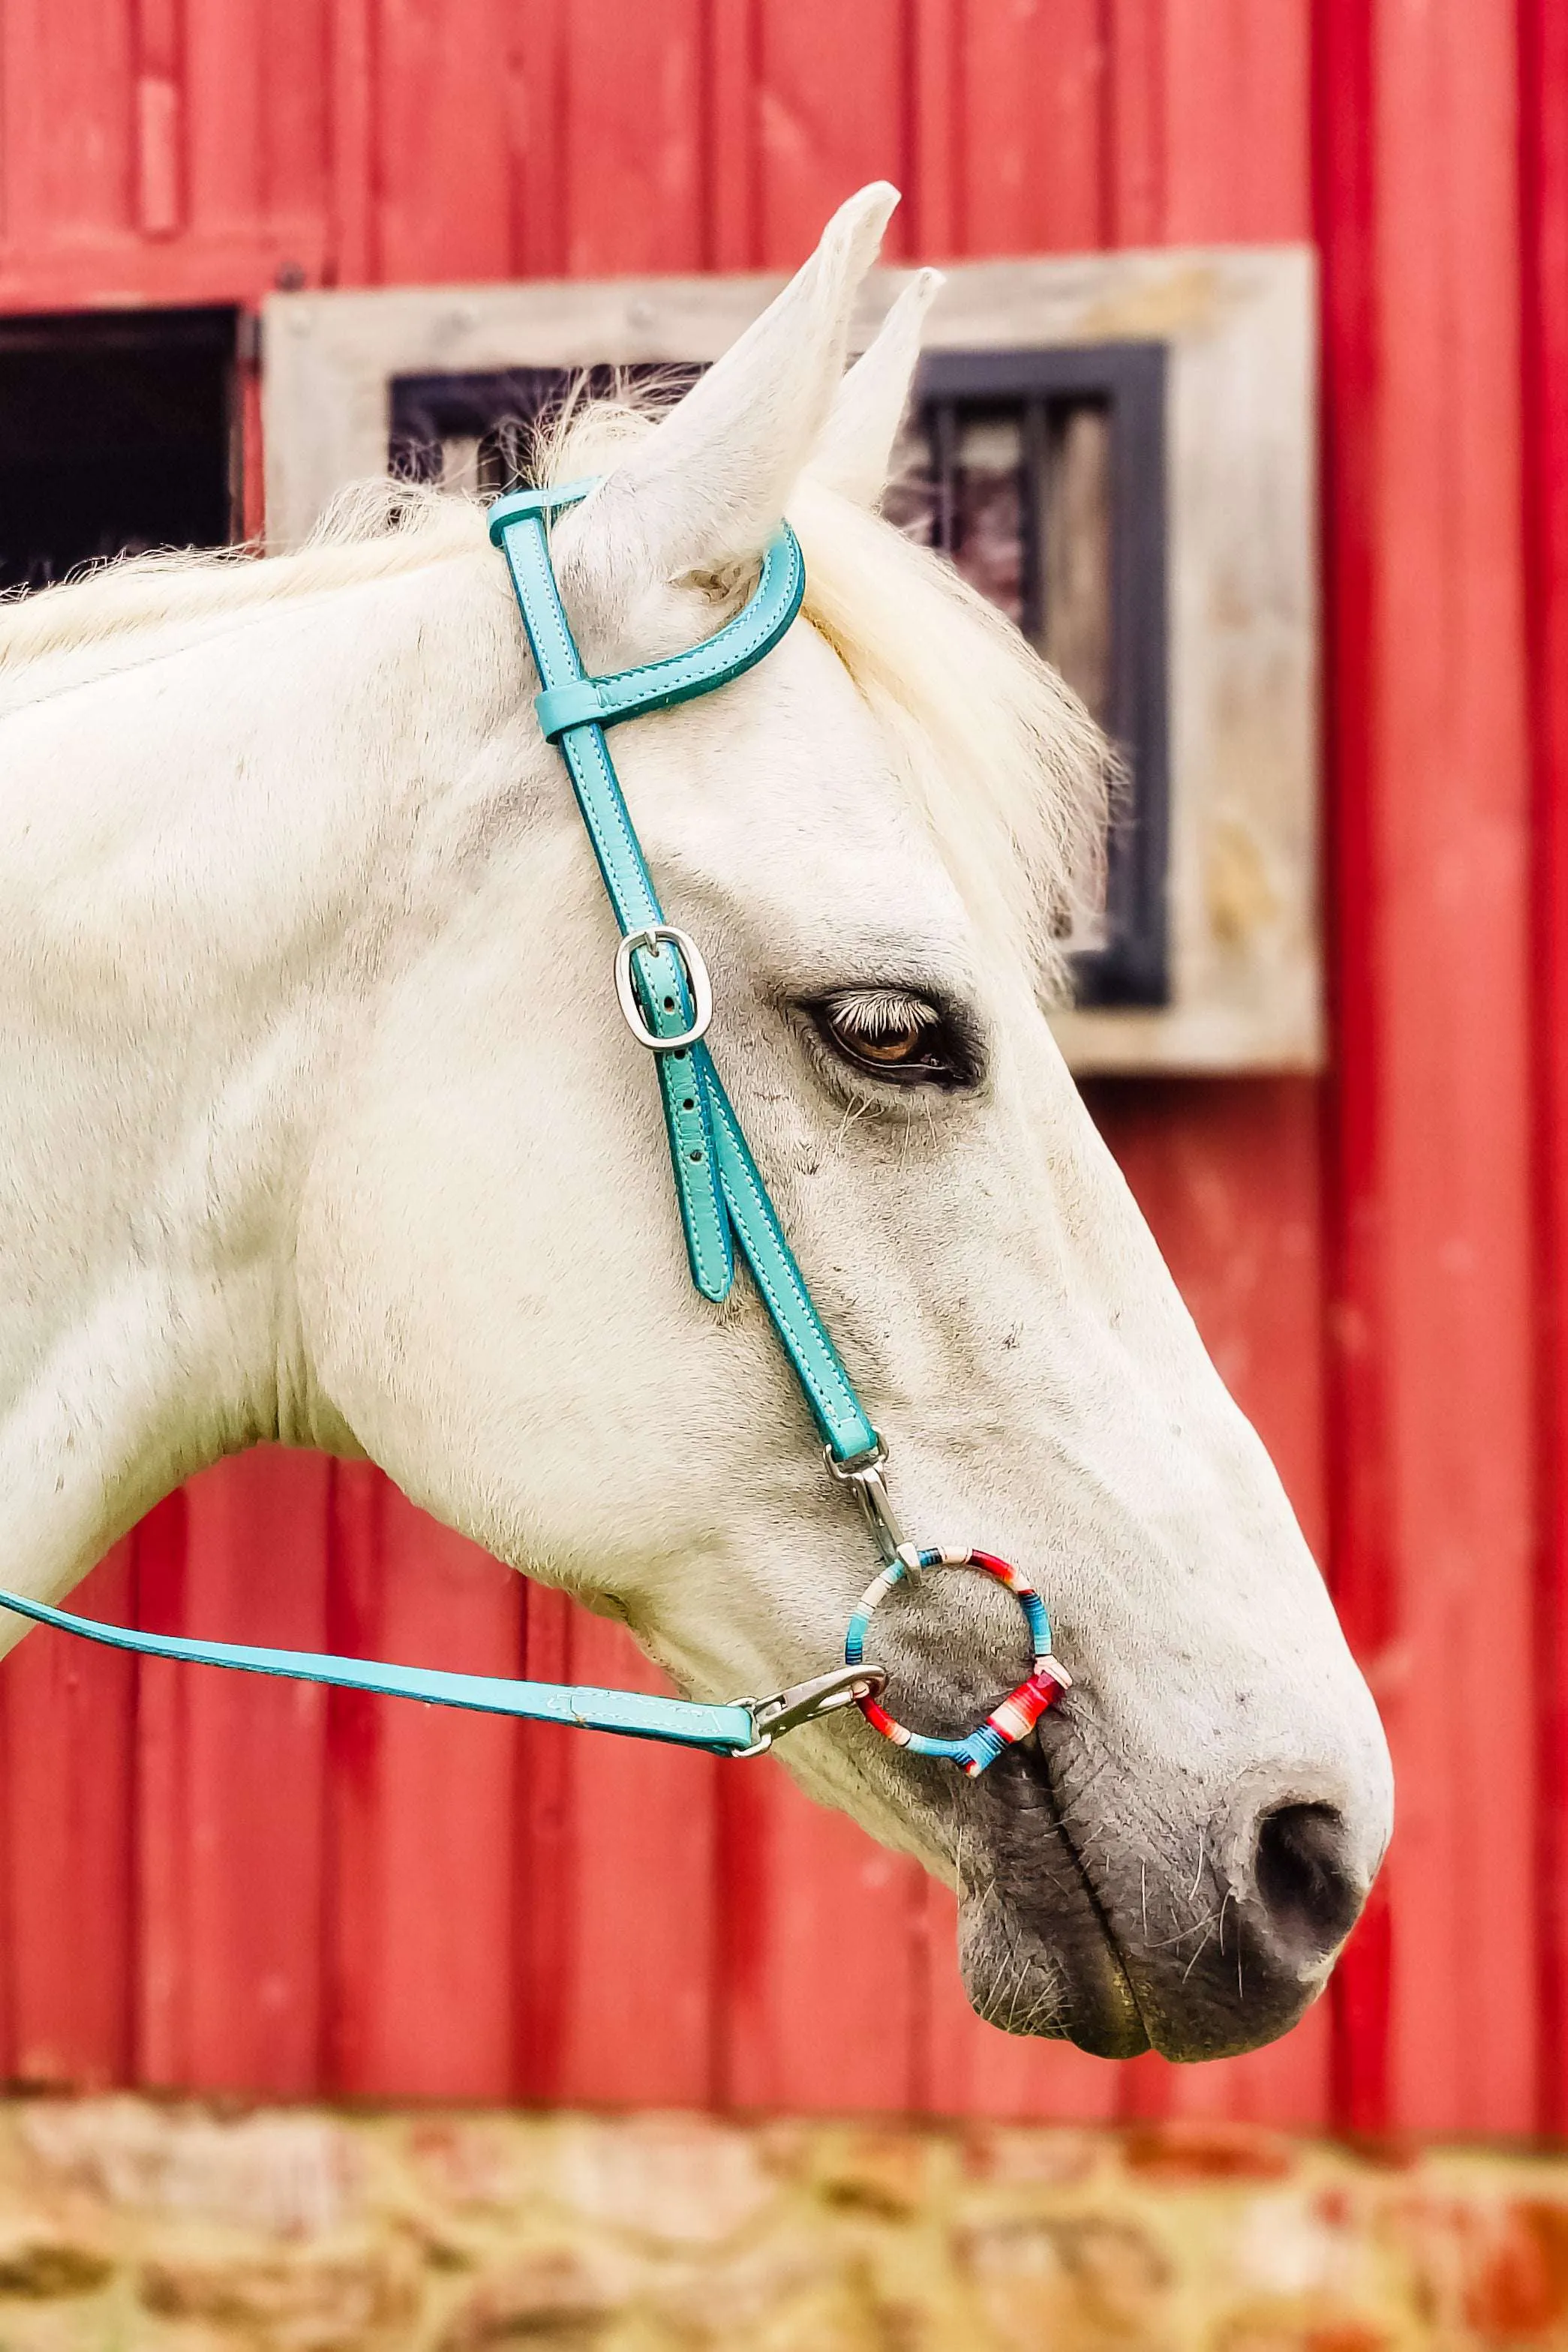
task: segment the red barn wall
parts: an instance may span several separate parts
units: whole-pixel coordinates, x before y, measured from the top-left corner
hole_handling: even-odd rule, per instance
[[[956,1989],[948,1899],[793,1792],[779,1772],[96,1655],[36,1634],[0,1675],[0,2053],[17,2078],[355,2095],[954,2110],[1054,2116],[1226,2114],[1309,2125],[1521,2131],[1565,2119],[1568,1956],[1559,1626],[1568,1409],[1558,1361],[1568,1172],[1568,32],[1542,0],[11,0],[0,21],[0,309],[258,299],[275,282],[335,284],[794,265],[841,195],[874,175],[902,184],[891,252],[909,260],[1146,243],[1317,238],[1323,257],[1331,1076],[1301,1079],[1101,1084],[1092,1097],[1219,1363],[1274,1450],[1387,1712],[1401,1782],[1398,1843],[1331,2000],[1271,2052],[1194,2072],[1012,2043],[972,2021]],[[628,1680],[638,1671],[620,1636],[481,1560],[363,1469],[258,1454],[209,1475],[162,1507],[90,1583],[92,1604],[152,1624],[501,1671]]]

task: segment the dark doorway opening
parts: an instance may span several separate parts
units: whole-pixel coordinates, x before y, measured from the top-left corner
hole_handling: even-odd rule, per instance
[[[153,548],[220,545],[237,535],[238,443],[236,388],[237,311],[204,309],[0,319],[0,587],[41,587],[93,561]]]

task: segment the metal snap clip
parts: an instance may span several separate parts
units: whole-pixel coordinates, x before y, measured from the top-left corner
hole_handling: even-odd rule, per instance
[[[755,1738],[752,1746],[734,1751],[737,1758],[748,1758],[766,1751],[778,1737],[853,1704],[861,1705],[875,1698],[886,1685],[886,1673],[875,1666],[858,1663],[854,1667],[839,1667],[763,1700],[742,1702],[750,1707]]]

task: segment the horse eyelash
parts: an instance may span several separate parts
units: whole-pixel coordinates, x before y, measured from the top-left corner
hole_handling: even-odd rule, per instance
[[[929,1000],[902,991],[879,990],[864,992],[848,992],[826,1001],[823,1017],[847,1018],[846,1024],[873,1040],[890,1034],[906,1025],[943,1026],[943,1014]],[[861,1014],[868,1016],[863,1021],[853,1017]]]
[[[867,1105],[898,1092],[936,1087],[949,1092],[970,1092],[982,1084],[985,1061],[973,1023],[956,1008],[927,994],[895,986],[843,988],[801,1008],[808,1017],[815,1045],[829,1057],[837,1073],[869,1088],[863,1097]],[[870,1042],[912,1021],[934,1026],[943,1069],[934,1075],[913,1066],[901,1077],[897,1065],[879,1068],[856,1064],[846,1055],[844,1041],[834,1034],[833,1022],[849,1011],[871,1013],[859,1031]]]

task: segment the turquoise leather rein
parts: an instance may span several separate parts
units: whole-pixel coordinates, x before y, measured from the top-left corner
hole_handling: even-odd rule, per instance
[[[596,486],[592,480],[509,494],[489,509],[489,536],[506,558],[541,683],[534,708],[544,737],[559,746],[621,936],[613,979],[631,1032],[654,1055],[692,1281],[703,1297],[721,1303],[732,1288],[737,1244],[815,1416],[830,1474],[857,1495],[885,1562],[851,1618],[843,1665],[768,1698],[719,1706],[603,1689],[467,1675],[376,1662],[144,1633],[85,1618],[2,1591],[0,1607],[121,1651],[667,1741],[734,1757],[760,1753],[785,1732],[854,1702],[883,1736],[912,1752],[955,1761],[973,1777],[1026,1732],[1071,1679],[1056,1658],[1045,1603],[1022,1573],[987,1553],[919,1549],[903,1538],[881,1475],[886,1453],[814,1303],[704,1040],[714,1010],[710,978],[696,942],[665,918],[611,760],[605,730],[615,723],[716,690],[760,661],[795,619],[805,589],[802,549],[786,522],[767,545],[757,586],[742,610],[713,636],[683,654],[602,677],[585,676],[563,604],[549,549],[548,519],[586,499]],[[1020,1600],[1035,1657],[1031,1675],[963,1741],[910,1732],[878,1704],[887,1677],[862,1657],[869,1615],[890,1591],[926,1570],[966,1565],[998,1578]]]

